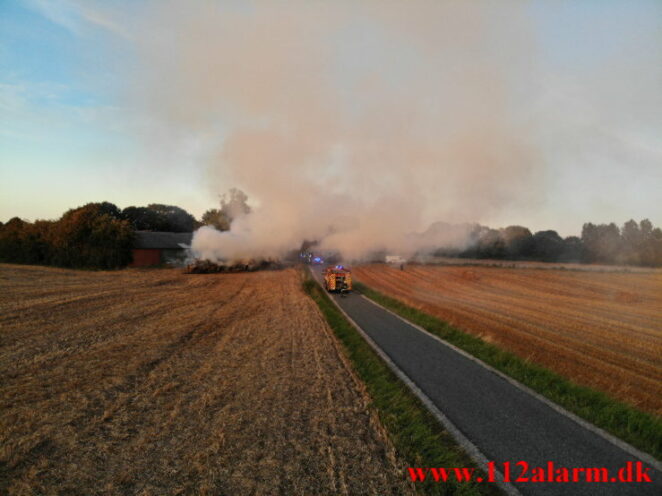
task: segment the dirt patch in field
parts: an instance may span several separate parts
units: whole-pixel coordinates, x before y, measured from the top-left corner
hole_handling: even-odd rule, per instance
[[[117,272],[92,272],[0,265],[0,493],[18,494],[412,494],[402,466],[374,414],[368,409],[368,398],[346,364],[329,329],[312,301],[302,291],[296,270],[200,276],[185,275],[176,270],[128,270]]]
[[[498,268],[409,265],[404,272],[378,264],[354,268],[355,277],[371,287],[452,324],[577,381],[604,391],[649,412],[662,414],[662,272],[634,273]]]

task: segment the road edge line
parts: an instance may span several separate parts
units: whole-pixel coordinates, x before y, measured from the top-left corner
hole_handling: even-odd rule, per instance
[[[643,452],[626,442],[620,439],[569,411],[539,393],[460,348],[446,341],[422,327],[408,320],[364,295],[360,294],[361,297],[373,304],[389,313],[420,331],[430,336],[439,342],[478,364],[487,370],[499,376],[514,386],[537,399],[560,414],[568,418],[614,445],[618,448],[648,464],[655,468],[658,472],[662,472],[662,463],[648,453]]]

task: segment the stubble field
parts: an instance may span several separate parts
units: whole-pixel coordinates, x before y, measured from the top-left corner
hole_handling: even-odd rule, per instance
[[[347,365],[316,305],[300,289],[300,274],[294,270],[226,275],[185,275],[176,270],[128,270],[117,272],[86,272],[0,264],[0,494],[409,494],[413,490],[405,481],[404,468],[368,406],[369,399]]]
[[[649,412],[662,414],[662,273],[653,271],[646,273],[612,273],[584,271],[409,265],[404,271],[381,264],[355,267],[354,274],[357,279],[375,289],[506,349],[532,362],[541,364],[579,383],[596,388]]]

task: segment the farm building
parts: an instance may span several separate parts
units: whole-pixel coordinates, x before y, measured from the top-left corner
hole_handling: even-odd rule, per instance
[[[191,243],[193,233],[156,232],[146,231],[136,231],[135,236],[134,245],[132,251],[133,260],[130,266],[134,267],[151,266],[163,264],[171,264],[178,265],[182,264],[186,256],[186,249]]]

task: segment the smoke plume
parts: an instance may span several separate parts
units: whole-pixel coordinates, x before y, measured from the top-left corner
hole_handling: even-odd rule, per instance
[[[418,248],[422,238],[412,233],[423,232],[432,221],[488,221],[504,209],[532,209],[542,201],[548,173],[540,148],[536,111],[538,47],[527,5],[521,2],[365,2],[236,2],[220,6],[213,2],[155,2],[131,31],[143,63],[134,69],[136,78],[130,94],[135,105],[147,110],[171,143],[190,143],[207,169],[209,188],[218,194],[234,186],[246,191],[252,203],[252,213],[236,219],[230,232],[221,233],[205,227],[196,233],[192,247],[207,258],[278,256],[305,240],[321,240],[321,248],[336,249],[352,259],[380,249],[406,254]]]

